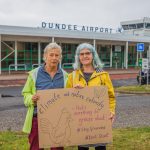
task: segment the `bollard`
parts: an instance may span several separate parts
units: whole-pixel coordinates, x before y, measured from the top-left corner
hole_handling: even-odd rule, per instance
[[[149,83],[149,68],[147,71],[147,87]]]
[[[141,76],[142,72],[140,68],[139,80],[139,84],[141,85],[142,75]]]

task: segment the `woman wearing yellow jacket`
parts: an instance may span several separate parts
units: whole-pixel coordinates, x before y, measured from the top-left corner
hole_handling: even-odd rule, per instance
[[[79,89],[84,87],[87,86],[95,86],[106,85],[108,88],[109,101],[110,113],[110,118],[112,122],[114,121],[115,113],[115,107],[116,103],[114,91],[113,86],[112,84],[108,73],[102,70],[103,65],[100,60],[96,51],[93,46],[87,43],[82,43],[84,44],[80,44],[77,48],[75,56],[74,71],[70,74],[69,75],[67,83],[67,87],[70,88],[74,87]],[[101,144],[91,145],[96,148],[94,149],[96,150],[106,150],[106,146]],[[87,150],[89,149],[88,145],[81,145],[83,146],[78,146],[78,150]]]

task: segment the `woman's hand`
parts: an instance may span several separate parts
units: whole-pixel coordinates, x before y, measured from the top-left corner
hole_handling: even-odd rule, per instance
[[[115,119],[115,114],[111,113],[110,114],[110,117],[109,120],[110,118],[112,125]]]
[[[82,89],[84,87],[82,85],[78,84],[77,84],[73,87],[77,89]]]
[[[40,97],[38,94],[34,94],[32,97],[33,104],[34,102],[36,104]]]

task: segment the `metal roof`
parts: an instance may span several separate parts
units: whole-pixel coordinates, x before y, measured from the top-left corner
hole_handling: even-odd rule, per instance
[[[124,25],[136,24],[143,23],[150,23],[150,18],[149,17],[145,17],[141,19],[132,20],[128,21],[123,21],[119,24]]]
[[[53,37],[68,38],[85,39],[91,39],[102,40],[119,41],[123,41],[140,42],[150,42],[150,37],[148,36],[141,36],[131,35],[120,33],[109,33],[93,32],[89,32],[65,30],[61,30],[49,29],[37,27],[26,27],[16,26],[0,25],[0,34],[3,35],[10,35],[27,36],[31,36],[48,37]]]

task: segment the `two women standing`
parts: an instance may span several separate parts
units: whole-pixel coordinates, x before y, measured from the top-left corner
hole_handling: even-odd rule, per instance
[[[68,76],[66,72],[62,69],[60,65],[61,63],[62,51],[60,46],[55,43],[51,43],[46,46],[43,57],[45,62],[44,65],[29,72],[29,76],[27,81],[22,92],[24,96],[24,102],[28,109],[24,126],[23,131],[30,134],[29,135],[30,150],[40,150],[39,147],[38,133],[37,112],[37,108],[36,104],[39,97],[36,93],[37,90],[63,88],[67,87],[68,88],[79,88],[77,89],[83,88],[87,86],[95,86],[106,85],[108,88],[109,101],[110,113],[110,118],[113,123],[115,111],[115,102],[116,104],[114,90],[110,79],[109,74],[102,69],[103,65],[100,60],[98,55],[96,51],[92,45],[86,43],[80,44],[77,48],[75,56],[74,71]],[[106,146],[101,144],[97,144],[95,145],[91,145],[95,147],[95,150],[105,150]],[[82,146],[78,146],[78,150],[87,150],[89,149],[88,145],[84,145]],[[63,146],[58,148],[51,148],[51,150],[64,150]]]

